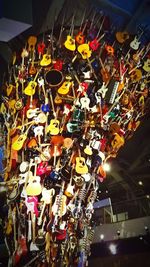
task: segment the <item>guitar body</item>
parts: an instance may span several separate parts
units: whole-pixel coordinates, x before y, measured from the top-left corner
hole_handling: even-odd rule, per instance
[[[37,85],[37,82],[32,81],[31,80],[25,89],[24,88],[24,93],[29,96],[31,96],[35,94],[35,89]]]
[[[100,44],[97,39],[93,39],[95,40],[90,41],[89,45],[92,50],[95,51],[99,48]]]
[[[124,142],[124,137],[120,136],[117,132],[116,134],[115,132],[113,140],[111,141],[111,145],[113,149],[113,151],[114,149],[116,153],[120,148],[122,145],[123,147],[125,140]]]
[[[32,177],[29,182],[25,190],[26,190],[27,195],[30,196],[36,196],[40,195],[42,191],[42,187],[40,183],[40,177],[38,176],[34,177]]]
[[[41,61],[40,62],[40,66],[44,67],[50,65],[52,61],[51,59],[51,55],[47,54],[44,54]]]
[[[75,169],[78,174],[84,174],[88,173],[88,168],[86,164],[85,163],[85,158],[83,157],[77,157],[76,160],[76,164]]]
[[[36,114],[39,112],[39,108],[35,108],[33,109],[29,109],[26,114],[28,119],[30,119],[38,115]]]
[[[44,50],[46,45],[45,44],[44,42],[40,42],[39,44],[38,42],[37,49],[39,54],[42,55],[44,54]]]
[[[142,73],[140,69],[135,69],[130,75],[130,77],[132,81],[133,82],[137,82],[141,80],[142,78]]]
[[[57,62],[54,63],[54,69],[59,70],[57,71],[61,71],[63,67],[63,61],[59,59],[55,61]]]
[[[112,46],[108,45],[106,45],[105,48],[108,54],[109,55],[114,56],[114,48]]]
[[[67,127],[67,131],[70,133],[76,132],[80,131],[79,124],[78,122],[72,121],[73,122],[68,122],[66,126]]]
[[[21,134],[17,139],[17,141],[16,139],[12,145],[12,149],[17,150],[15,151],[20,151],[18,150],[22,149],[24,143],[27,137],[27,135],[25,134]]]
[[[150,72],[150,59],[148,58],[144,63],[143,68],[146,72]]]
[[[78,46],[77,51],[78,49],[78,51],[81,55],[83,59],[86,59],[91,57],[91,53],[92,53],[89,47],[89,44],[84,44],[86,43],[83,44]]]
[[[68,184],[68,185],[65,191],[65,194],[68,198],[72,198],[74,194],[74,185]]]
[[[67,39],[64,44],[67,49],[71,51],[75,51],[76,48],[75,41],[69,34],[67,37]]]
[[[79,32],[75,38],[76,42],[80,45],[84,43],[85,39],[85,34],[84,36],[82,32]]]
[[[65,81],[62,85],[58,90],[58,93],[62,95],[65,95],[69,93],[72,83],[69,81]]]
[[[35,36],[29,36],[28,41],[28,49],[29,51],[33,51],[37,42],[37,37]]]
[[[137,37],[135,37],[133,41],[130,43],[130,47],[135,50],[138,50],[139,48],[140,42],[139,42]]]
[[[125,32],[117,32],[116,34],[116,38],[119,43],[122,44],[128,39],[129,39],[129,35],[128,32],[124,31]]]
[[[48,125],[46,130],[48,134],[48,132],[52,135],[58,135],[60,130],[59,127],[60,122],[58,120],[54,119],[53,118],[50,122],[50,123],[49,127]]]
[[[32,75],[36,74],[37,71],[34,65],[35,64],[31,64],[31,66],[29,68],[29,74]]]

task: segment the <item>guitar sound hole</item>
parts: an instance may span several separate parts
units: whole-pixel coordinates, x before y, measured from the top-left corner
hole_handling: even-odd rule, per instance
[[[46,78],[46,82],[51,86],[53,87],[56,86],[60,85],[60,84],[63,80],[63,76],[61,72],[57,70],[51,70],[47,72],[45,78]]]

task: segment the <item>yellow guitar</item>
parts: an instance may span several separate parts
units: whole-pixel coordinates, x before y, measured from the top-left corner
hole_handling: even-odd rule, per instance
[[[71,35],[68,35],[66,40],[64,44],[67,49],[71,51],[75,51],[76,47],[75,43],[75,39],[73,39]]]
[[[24,93],[29,96],[31,96],[35,94],[35,89],[37,85],[37,84],[36,80],[41,69],[36,73],[36,74],[33,81],[30,81],[27,86],[24,90]]]
[[[48,46],[47,51],[43,56],[40,62],[40,64],[42,67],[50,65],[52,61],[50,53],[49,49],[50,51],[50,46],[49,48]]]
[[[50,121],[50,125],[47,126],[46,132],[51,134],[52,135],[58,135],[59,131],[60,133],[59,124],[60,124],[59,120],[55,119],[53,119]]]
[[[12,149],[18,151],[22,149],[24,143],[27,138],[28,132],[30,128],[32,125],[32,123],[27,129],[24,134],[21,134],[12,144]]]
[[[31,96],[35,94],[35,89],[37,85],[37,82],[33,81],[30,81],[26,88],[25,87],[24,93],[29,96]]]
[[[76,157],[76,162],[75,171],[79,174],[84,174],[88,173],[88,168],[86,164],[85,163],[85,158],[83,157]]]
[[[81,55],[83,59],[86,59],[91,57],[91,53],[92,53],[90,49],[89,48],[89,44],[84,44],[86,43],[79,45],[77,49],[78,51]]]
[[[64,95],[68,94],[72,85],[72,82],[68,81],[65,81],[58,90],[58,93],[62,95]]]
[[[51,59],[51,55],[48,54],[44,54],[41,61],[40,60],[40,65],[43,66],[47,66],[51,64],[52,60]]]

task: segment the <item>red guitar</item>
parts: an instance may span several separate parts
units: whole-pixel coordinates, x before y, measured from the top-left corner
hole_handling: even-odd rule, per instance
[[[104,37],[105,34],[104,33],[101,37],[97,38],[96,38],[89,43],[90,48],[94,51],[95,51],[99,48],[100,44],[100,40]]]
[[[46,46],[44,42],[42,41],[43,42],[38,43],[37,48],[39,56],[39,57],[44,54],[44,50]]]
[[[57,71],[61,71],[63,67],[63,61],[59,59],[55,61],[54,65],[54,69],[59,70]]]

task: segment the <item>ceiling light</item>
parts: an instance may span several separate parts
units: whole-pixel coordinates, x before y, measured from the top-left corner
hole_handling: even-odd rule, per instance
[[[117,253],[117,248],[116,244],[111,243],[109,246],[109,251],[110,249],[111,254],[116,255]]]
[[[104,239],[104,235],[102,233],[100,236],[101,241],[102,240]]]
[[[111,169],[110,164],[106,163],[103,164],[103,169],[107,172],[109,172]]]
[[[142,183],[144,182],[140,181],[137,183],[142,186],[144,184]]]
[[[149,199],[150,199],[150,195],[146,195],[146,198]]]

